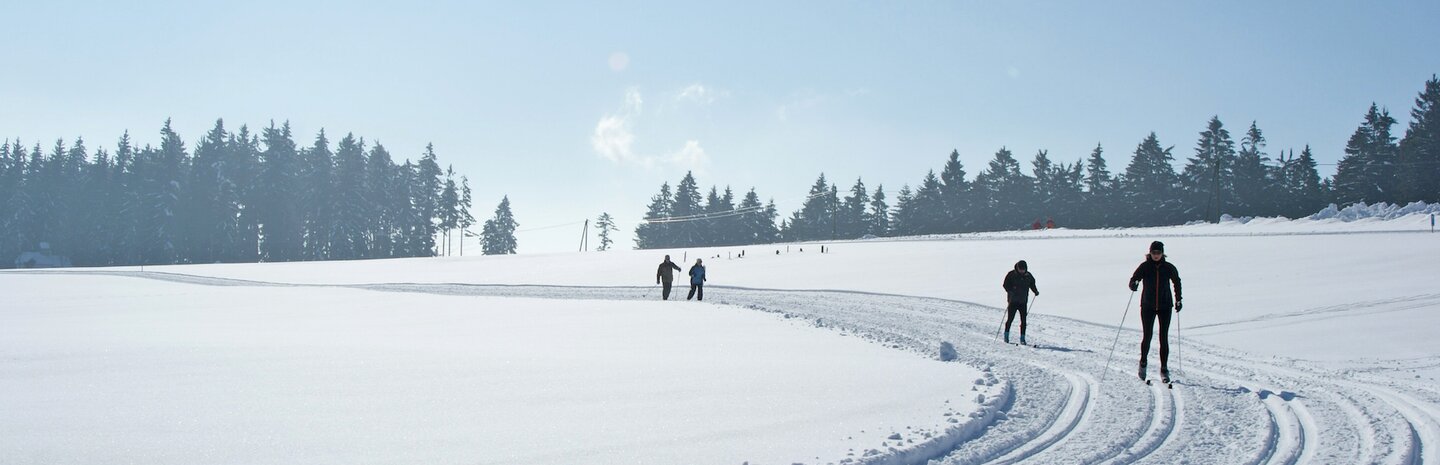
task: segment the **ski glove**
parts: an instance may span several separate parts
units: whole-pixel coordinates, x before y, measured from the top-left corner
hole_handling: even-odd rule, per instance
[[[1175,304],[1175,309],[1177,313],[1179,313],[1183,307],[1183,301],[1177,300]]]
[[[1129,289],[1133,292],[1137,291],[1138,289],[1138,283],[1135,281],[1131,281],[1129,284]]]

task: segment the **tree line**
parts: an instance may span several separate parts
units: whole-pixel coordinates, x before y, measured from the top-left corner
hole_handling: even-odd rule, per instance
[[[29,148],[18,139],[0,144],[0,254],[0,267],[10,267],[9,258],[47,242],[54,254],[67,256],[78,266],[356,259],[430,256],[450,252],[448,245],[455,230],[464,231],[476,222],[470,214],[471,192],[467,177],[456,179],[453,169],[441,171],[434,148],[428,144],[417,162],[395,163],[387,148],[347,133],[334,147],[323,128],[307,147],[296,144],[288,122],[276,127],[273,123],[255,135],[245,125],[232,133],[221,120],[190,149],[166,120],[159,145],[136,146],[126,131],[112,151],[102,148],[90,151],[81,137],[68,146],[60,139],[46,152],[39,143]],[[505,215],[503,226],[487,220],[486,252],[514,253],[513,224],[507,197],[496,211]]]
[[[1349,140],[1333,177],[1321,179],[1310,147],[1267,152],[1268,141],[1253,120],[1237,142],[1217,115],[1209,120],[1180,172],[1175,169],[1175,146],[1164,146],[1153,131],[1137,144],[1124,171],[1112,174],[1100,144],[1086,157],[1070,163],[1054,161],[1046,150],[1039,150],[1031,160],[1028,175],[1012,152],[1002,147],[977,175],[969,177],[957,151],[952,151],[938,175],[931,169],[914,188],[905,184],[896,193],[892,208],[882,185],[870,192],[859,177],[843,196],[837,185],[822,173],[809,190],[800,208],[777,224],[773,200],[762,208],[752,188],[742,203],[735,206],[728,186],[722,196],[713,187],[702,205],[694,177],[688,173],[672,194],[667,182],[652,199],[643,222],[636,228],[636,246],[641,249],[688,246],[708,246],[1023,229],[1052,220],[1071,228],[1139,227],[1180,224],[1191,221],[1219,221],[1222,215],[1299,218],[1332,204],[1426,201],[1440,201],[1440,80],[1432,76],[1416,99],[1404,136],[1397,141],[1394,132],[1395,119],[1373,102]]]

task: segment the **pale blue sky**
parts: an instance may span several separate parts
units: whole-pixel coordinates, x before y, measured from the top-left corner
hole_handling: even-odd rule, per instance
[[[384,144],[397,158],[414,158],[432,141],[442,161],[471,178],[477,218],[488,218],[502,195],[509,194],[521,225],[521,253],[575,250],[580,225],[537,231],[527,229],[579,221],[607,211],[623,221],[637,220],[662,181],[674,183],[691,168],[704,186],[729,184],[740,193],[752,186],[789,214],[821,171],[847,188],[861,175],[869,187],[883,183],[892,201],[901,184],[914,184],[956,148],[972,178],[1002,145],[1012,149],[1025,167],[1039,148],[1067,164],[1087,156],[1097,142],[1104,144],[1112,171],[1122,171],[1137,143],[1152,130],[1184,162],[1209,117],[1217,114],[1237,138],[1254,119],[1267,134],[1270,153],[1310,144],[1321,163],[1334,163],[1371,101],[1389,108],[1403,126],[1423,82],[1440,69],[1439,2],[944,2],[464,3],[368,4],[305,2],[6,2],[0,8],[0,136],[48,146],[58,137],[110,148],[127,128],[140,143],[155,142],[167,116],[191,145],[220,116],[233,128],[289,119],[304,146],[322,126],[335,139],[349,131]],[[634,223],[626,223],[617,238],[628,249]]]

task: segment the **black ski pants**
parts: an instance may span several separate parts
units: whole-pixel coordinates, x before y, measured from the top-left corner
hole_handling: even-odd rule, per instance
[[[667,300],[671,293],[672,287],[672,279],[662,279],[662,300]]]
[[[1142,306],[1141,311],[1142,324],[1141,359],[1142,364],[1147,360],[1152,340],[1152,334],[1157,318],[1159,322],[1159,351],[1161,371],[1168,372],[1168,334],[1172,313],[1171,308],[1167,306],[1159,309]]]
[[[703,284],[694,284],[692,283],[687,299],[696,298],[696,300],[703,301]]]
[[[1007,317],[1005,323],[1005,331],[1007,334],[1010,330],[1014,319],[1018,311],[1020,318],[1020,334],[1023,336],[1026,332],[1026,317],[1028,313],[1025,302],[1010,302],[1007,307]]]

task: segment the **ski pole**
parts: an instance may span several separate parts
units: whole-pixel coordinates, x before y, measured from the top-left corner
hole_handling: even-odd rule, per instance
[[[1002,312],[1002,316],[999,328],[997,330],[997,334],[994,340],[1000,340],[1001,334],[1004,330],[1005,324],[1009,310],[1008,309],[1008,301],[1007,306]]]
[[[1102,384],[1108,372],[1108,367],[1113,359],[1113,356],[1115,349],[1118,345],[1121,331],[1123,328],[1123,323],[1128,316],[1128,311],[1133,303],[1133,298],[1136,292],[1132,289],[1132,293],[1127,301],[1127,305],[1119,326],[1117,326],[1117,333],[1106,363],[1100,379]]]
[[[1183,359],[1181,356],[1180,345],[1180,334],[1181,334],[1180,330],[1179,311],[1177,310],[1175,315],[1176,331],[1176,344],[1177,366],[1177,374],[1181,371]]]
[[[1029,317],[1033,312],[1034,306],[1034,302],[1038,300],[1038,295],[1036,295],[1030,299],[1027,305],[1025,320],[1022,320],[1022,326],[1028,326],[1028,321]],[[1024,335],[1024,331],[1022,329],[1022,336]]]

